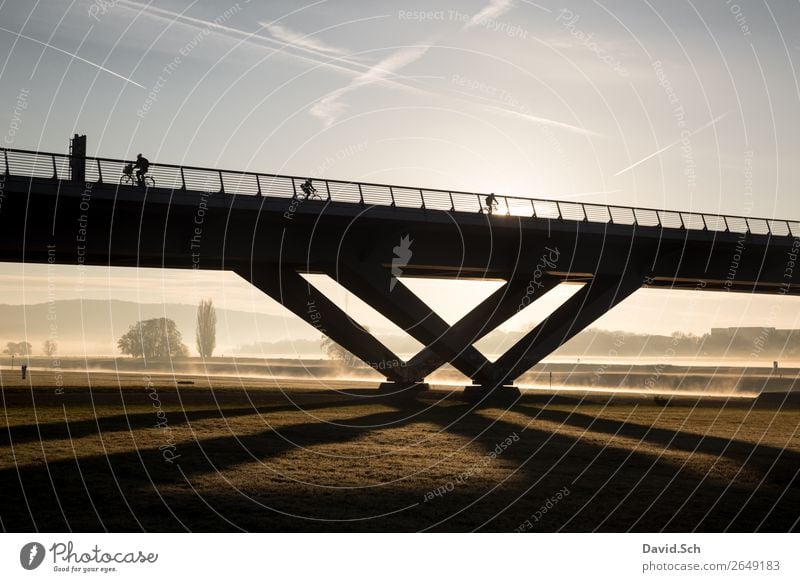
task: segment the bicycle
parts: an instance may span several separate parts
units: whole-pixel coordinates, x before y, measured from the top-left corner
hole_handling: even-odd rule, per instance
[[[149,188],[155,187],[155,181],[153,177],[148,174],[143,175],[143,183],[141,184],[138,182],[137,177],[132,173],[126,173],[124,171],[120,179],[120,184],[130,186],[139,186],[143,185],[144,187]]]
[[[322,200],[323,198],[318,192],[316,188],[312,185],[311,180],[307,180],[306,182],[302,184],[300,188],[304,195],[304,199],[307,200],[311,199],[316,200]]]

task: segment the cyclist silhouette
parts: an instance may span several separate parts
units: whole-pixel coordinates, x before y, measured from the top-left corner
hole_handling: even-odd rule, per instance
[[[317,189],[313,186],[311,178],[309,178],[301,185],[301,189],[305,195],[305,199],[308,199],[310,197],[316,197]]]
[[[490,194],[486,196],[485,201],[486,205],[486,209],[489,214],[492,214],[495,209],[496,211],[498,204],[497,199],[494,193],[490,193]]]
[[[136,168],[136,177],[138,185],[143,186],[145,185],[144,177],[147,172],[149,168],[150,164],[149,160],[139,153],[134,167]]]

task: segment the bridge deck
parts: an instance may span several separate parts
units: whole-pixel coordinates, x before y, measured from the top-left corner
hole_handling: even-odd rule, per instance
[[[681,228],[691,230],[785,236],[800,236],[800,221],[678,211],[497,195],[498,207],[494,214],[500,215],[646,227]],[[470,213],[486,213],[485,200],[487,193],[481,193],[359,182],[349,182],[311,177],[320,197],[327,201],[406,208],[415,208]],[[307,177],[152,163],[149,174],[153,177],[156,187],[174,191],[219,192],[229,194],[286,198],[305,197],[300,187]],[[5,175],[63,180],[71,180],[70,155],[15,149],[3,149]],[[118,187],[126,161],[100,157],[85,157],[85,181]],[[124,189],[137,186],[119,186]]]

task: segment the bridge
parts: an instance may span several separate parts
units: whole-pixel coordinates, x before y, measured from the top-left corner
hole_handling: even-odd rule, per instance
[[[67,154],[3,148],[4,173],[0,177],[0,262],[228,270],[238,274],[385,376],[381,390],[392,393],[425,389],[425,378],[447,362],[472,380],[464,394],[471,399],[517,395],[513,382],[543,358],[642,287],[794,295],[800,294],[793,275],[800,242],[800,222],[796,221],[498,196],[498,208],[490,214],[484,206],[485,194],[314,178],[319,197],[307,199],[300,188],[306,177],[213,169],[159,163],[150,165],[154,186],[142,187],[119,184],[125,160],[85,156],[85,148],[74,148]],[[310,272],[328,275],[419,341],[425,348],[408,360],[401,359],[301,276]],[[397,277],[422,277],[501,280],[503,285],[453,325],[449,325]],[[473,346],[477,341],[561,283],[580,284],[582,288],[492,363]]]

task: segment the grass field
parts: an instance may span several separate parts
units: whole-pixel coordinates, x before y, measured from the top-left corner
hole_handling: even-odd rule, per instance
[[[420,531],[663,531],[797,531],[800,514],[800,411],[796,405],[747,400],[685,401],[663,406],[648,398],[526,394],[512,407],[475,407],[458,400],[456,391],[434,390],[416,399],[379,398],[372,389],[349,382],[318,384],[219,377],[153,375],[66,372],[57,380],[52,372],[33,371],[26,382],[8,372],[1,373],[3,414],[0,435],[0,524],[5,531]]]

